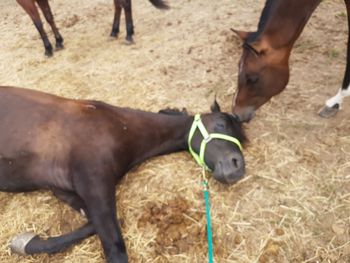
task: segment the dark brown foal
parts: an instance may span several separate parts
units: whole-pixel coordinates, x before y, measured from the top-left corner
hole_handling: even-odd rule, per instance
[[[152,157],[190,149],[197,154],[201,153],[205,163],[213,173],[213,178],[225,184],[231,184],[243,178],[245,171],[245,163],[241,147],[235,140],[243,144],[246,139],[242,125],[234,116],[220,111],[220,107],[216,102],[212,107],[210,113],[190,117],[186,112],[167,110],[156,113],[117,107],[102,102],[67,99],[33,90],[10,87],[0,87],[0,191],[13,192],[33,191],[43,189],[51,190],[57,198],[67,203],[75,210],[84,212],[88,221],[85,225],[69,233],[45,239],[28,232],[17,236],[11,242],[12,251],[19,254],[56,253],[96,233],[101,242],[108,263],[127,263],[128,259],[125,245],[117,217],[115,187],[127,172],[140,163]],[[232,139],[219,139],[218,135],[228,137]],[[204,152],[203,142],[208,142]]]
[[[18,4],[21,5],[31,18],[41,37],[43,41],[45,49],[45,56],[52,56],[53,52],[52,46],[49,40],[45,31],[37,8],[35,2],[36,2],[42,11],[44,15],[46,20],[50,25],[55,36],[56,42],[56,49],[58,50],[63,48],[63,39],[56,26],[54,20],[48,0],[17,0]]]

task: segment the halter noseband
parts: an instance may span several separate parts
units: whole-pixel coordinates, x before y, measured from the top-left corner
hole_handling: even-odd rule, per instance
[[[202,122],[199,114],[194,115],[194,120],[189,133],[188,142],[189,151],[193,157],[197,162],[200,166],[205,168],[208,170],[210,170],[208,166],[205,164],[204,157],[206,147],[207,143],[211,141],[213,139],[219,139],[229,141],[237,145],[242,152],[242,148],[241,144],[237,138],[228,135],[217,133],[211,133],[209,134]],[[193,149],[192,148],[191,142],[194,134],[197,128],[198,128],[200,132],[203,137],[200,147],[200,151],[199,154],[195,153]]]

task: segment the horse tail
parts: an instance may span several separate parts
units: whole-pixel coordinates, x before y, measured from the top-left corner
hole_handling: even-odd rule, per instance
[[[24,255],[28,255],[38,253],[50,253],[48,254],[56,253],[62,251],[67,248],[71,245],[80,241],[96,233],[92,223],[88,222],[88,223],[76,230],[70,233],[64,234],[60,236],[54,237],[50,237],[47,239],[42,239],[38,236],[31,232],[22,233],[15,237],[11,242],[10,247],[12,251],[18,254]]]
[[[157,8],[160,9],[169,9],[170,7],[167,3],[166,1],[160,0],[149,0],[152,4],[153,5]]]

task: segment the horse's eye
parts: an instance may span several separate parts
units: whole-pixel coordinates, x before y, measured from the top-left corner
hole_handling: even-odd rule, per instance
[[[217,122],[216,127],[221,130],[225,128],[225,124],[223,123],[218,123]]]
[[[257,74],[247,74],[246,77],[247,84],[251,84],[250,85],[257,83],[259,79],[259,75]]]

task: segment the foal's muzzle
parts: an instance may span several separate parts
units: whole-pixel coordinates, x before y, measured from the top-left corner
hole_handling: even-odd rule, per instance
[[[243,178],[245,173],[245,163],[244,158],[242,154],[238,152],[234,152],[236,153],[230,153],[225,156],[225,159],[221,160],[218,161],[215,166],[213,173],[214,178],[222,183],[227,184],[232,184]]]

